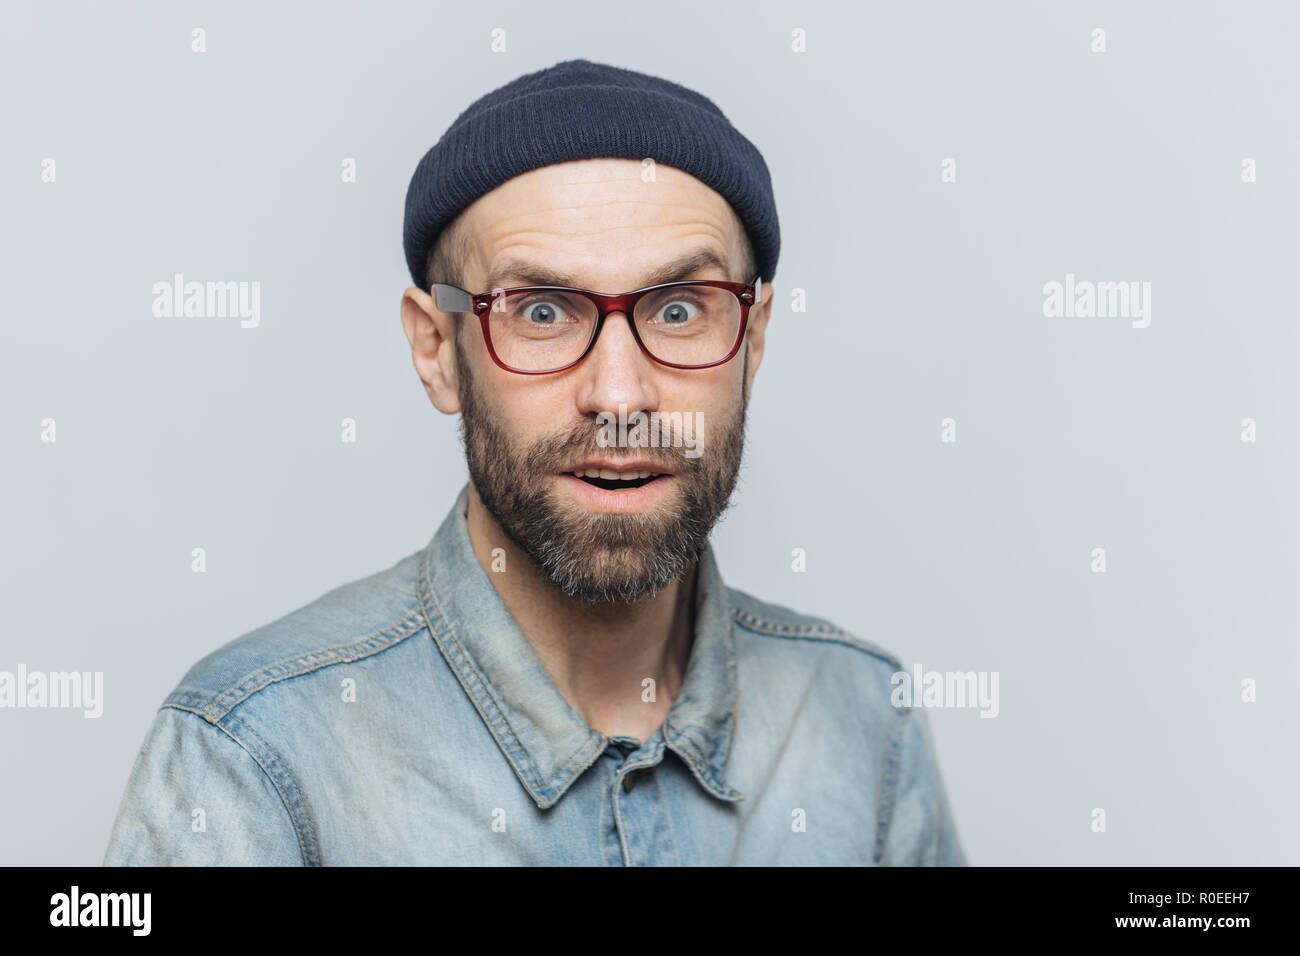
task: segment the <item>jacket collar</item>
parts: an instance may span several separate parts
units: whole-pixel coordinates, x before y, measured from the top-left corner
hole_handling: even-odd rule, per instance
[[[418,596],[434,640],[520,780],[539,807],[552,807],[605,749],[610,738],[588,726],[563,697],[527,638],[523,635],[474,554],[468,535],[466,518],[469,486],[463,486],[452,508],[422,554],[417,579]],[[744,797],[724,780],[723,773],[734,730],[737,695],[736,661],[727,596],[710,544],[699,558],[695,605],[696,631],[684,683],[655,742],[655,759],[665,745],[683,759],[700,785],[714,797],[730,802]]]

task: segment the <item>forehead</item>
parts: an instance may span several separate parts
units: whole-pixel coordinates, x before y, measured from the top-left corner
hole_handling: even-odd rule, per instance
[[[669,261],[694,252],[711,253],[737,273],[743,260],[743,226],[725,198],[697,179],[672,167],[618,159],[595,159],[552,165],[517,176],[476,200],[462,215],[468,255],[463,270],[467,283],[478,284],[492,276],[504,281],[503,267],[529,261],[551,272],[570,276],[573,284],[600,291],[621,291],[634,287]],[[715,268],[695,277],[742,279]]]

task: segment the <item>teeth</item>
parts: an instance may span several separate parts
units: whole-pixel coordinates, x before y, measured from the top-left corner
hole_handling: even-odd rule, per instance
[[[575,477],[584,477],[599,478],[609,480],[621,480],[628,481],[649,478],[656,474],[648,471],[627,472],[619,473],[609,469],[586,468],[572,472]]]

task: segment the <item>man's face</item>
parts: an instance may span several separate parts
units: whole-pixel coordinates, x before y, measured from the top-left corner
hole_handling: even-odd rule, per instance
[[[556,587],[583,601],[634,601],[653,595],[687,569],[698,556],[735,487],[741,457],[749,380],[759,363],[770,298],[766,289],[761,304],[750,309],[748,343],[730,362],[708,369],[678,370],[657,364],[640,350],[622,313],[610,314],[591,353],[574,369],[543,375],[520,375],[499,368],[488,354],[476,315],[459,317],[467,326],[454,336],[455,387],[471,480],[488,514]],[[743,227],[722,197],[680,170],[658,167],[653,182],[643,182],[641,163],[627,160],[591,160],[547,167],[519,176],[484,196],[465,211],[463,225],[472,246],[461,277],[471,293],[534,284],[523,264],[568,278],[563,284],[605,293],[626,292],[665,280],[654,273],[694,252],[710,252],[723,266],[705,266],[678,278],[747,281]],[[636,421],[651,422],[660,419],[658,446],[634,447]],[[618,445],[619,414],[628,422],[629,443]],[[679,414],[682,430],[663,427],[671,412]],[[451,410],[445,393],[438,407]]]

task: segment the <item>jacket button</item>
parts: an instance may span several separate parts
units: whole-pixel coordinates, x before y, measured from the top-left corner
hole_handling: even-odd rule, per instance
[[[637,770],[631,771],[624,776],[623,781],[623,788],[626,793],[631,793],[636,779],[650,771],[644,768]]]

